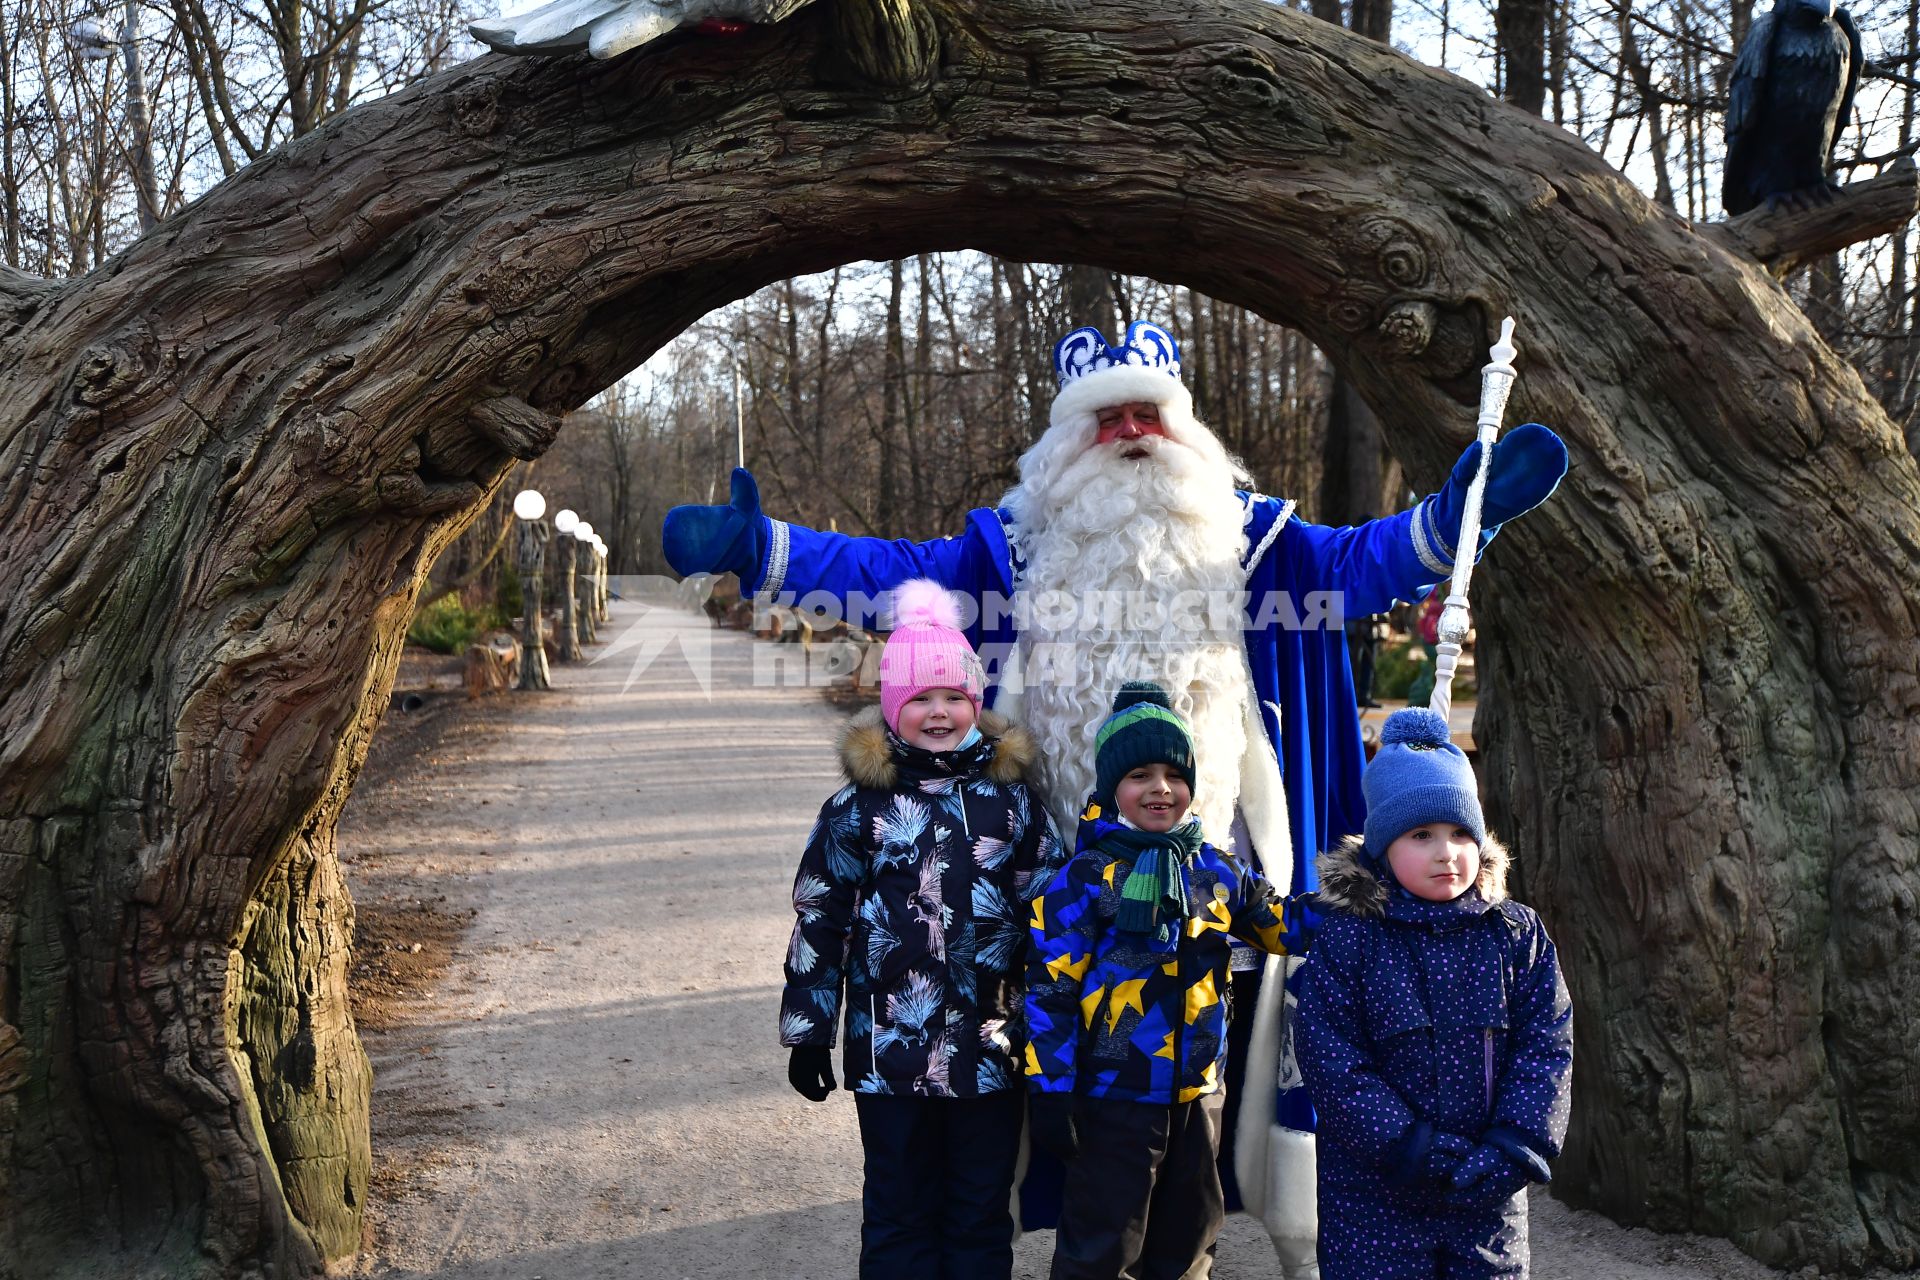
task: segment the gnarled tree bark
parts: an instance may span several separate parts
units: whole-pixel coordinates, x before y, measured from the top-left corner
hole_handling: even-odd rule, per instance
[[[773,280],[850,259],[965,247],[1170,278],[1303,328],[1342,365],[1417,478],[1434,482],[1469,434],[1479,366],[1501,313],[1520,316],[1523,359],[1512,415],[1555,423],[1575,456],[1560,496],[1501,536],[1484,569],[1481,746],[1494,817],[1518,849],[1524,888],[1555,929],[1579,1009],[1575,1126],[1556,1185],[1626,1221],[1725,1234],[1769,1262],[1912,1264],[1920,1250],[1916,851],[1920,846],[1920,471],[1883,413],[1762,268],[1654,206],[1570,136],[1367,40],[1254,0],[1002,4],[905,12],[938,42],[938,64],[910,55],[894,88],[850,86],[822,47],[835,25],[822,9],[730,42],[678,37],[614,62],[482,60],[340,117],[248,168],[87,279],[57,286],[0,273],[0,1266],[16,1275],[300,1275],[353,1251],[365,1185],[367,1073],[345,1006],[341,961],[350,919],[332,851],[333,825],[386,696],[424,568],[549,426],[708,310]]]

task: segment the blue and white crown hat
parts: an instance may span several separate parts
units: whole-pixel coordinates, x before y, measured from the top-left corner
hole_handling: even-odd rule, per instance
[[[1072,330],[1056,343],[1052,357],[1058,388],[1050,413],[1050,424],[1057,427],[1077,419],[1088,418],[1101,408],[1136,401],[1157,404],[1181,425],[1192,421],[1192,397],[1180,378],[1181,362],[1178,344],[1167,330],[1146,320],[1130,324],[1124,342],[1111,346],[1099,328],[1089,326]]]

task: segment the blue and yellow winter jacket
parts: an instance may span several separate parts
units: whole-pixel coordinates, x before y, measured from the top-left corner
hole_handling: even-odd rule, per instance
[[[1205,843],[1182,869],[1192,910],[1184,929],[1164,940],[1155,934],[1123,934],[1114,927],[1120,896],[1131,865],[1096,847],[1118,825],[1090,804],[1080,819],[1074,856],[1033,904],[1028,970],[1026,1076],[1033,1092],[1077,1092],[1094,1097],[1164,1104],[1190,1101],[1221,1088],[1226,1036],[1229,934],[1277,955],[1301,948],[1300,903],[1281,901],[1264,878],[1231,855]]]

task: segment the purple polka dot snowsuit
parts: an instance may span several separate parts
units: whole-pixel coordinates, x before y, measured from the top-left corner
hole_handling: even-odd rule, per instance
[[[1321,859],[1321,903],[1327,917],[1303,972],[1297,1027],[1299,1064],[1318,1116],[1319,1256],[1323,1280],[1459,1280],[1528,1276],[1526,1182],[1546,1179],[1546,1162],[1558,1156],[1568,1120],[1572,1059],[1571,1007],[1552,943],[1535,912],[1505,898],[1506,850],[1489,838],[1477,886],[1452,903],[1429,903],[1406,893],[1352,841]],[[1463,1192],[1451,1176],[1464,1164],[1493,1171]]]

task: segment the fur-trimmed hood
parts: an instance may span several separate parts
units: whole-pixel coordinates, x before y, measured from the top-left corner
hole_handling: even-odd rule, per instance
[[[859,712],[848,721],[841,731],[838,747],[842,767],[849,780],[859,786],[890,790],[899,784],[899,771],[881,708],[874,705]],[[987,762],[983,776],[1000,785],[1023,781],[1037,758],[1037,747],[1028,730],[995,711],[982,709],[977,724],[982,735],[995,743],[992,758]]]
[[[1390,886],[1370,867],[1363,836],[1356,835],[1345,838],[1340,845],[1321,854],[1317,861],[1320,883],[1318,896],[1325,909],[1370,919],[1384,916]],[[1496,906],[1507,898],[1507,874],[1510,863],[1510,851],[1490,833],[1481,845],[1481,862],[1475,886],[1485,901]]]

